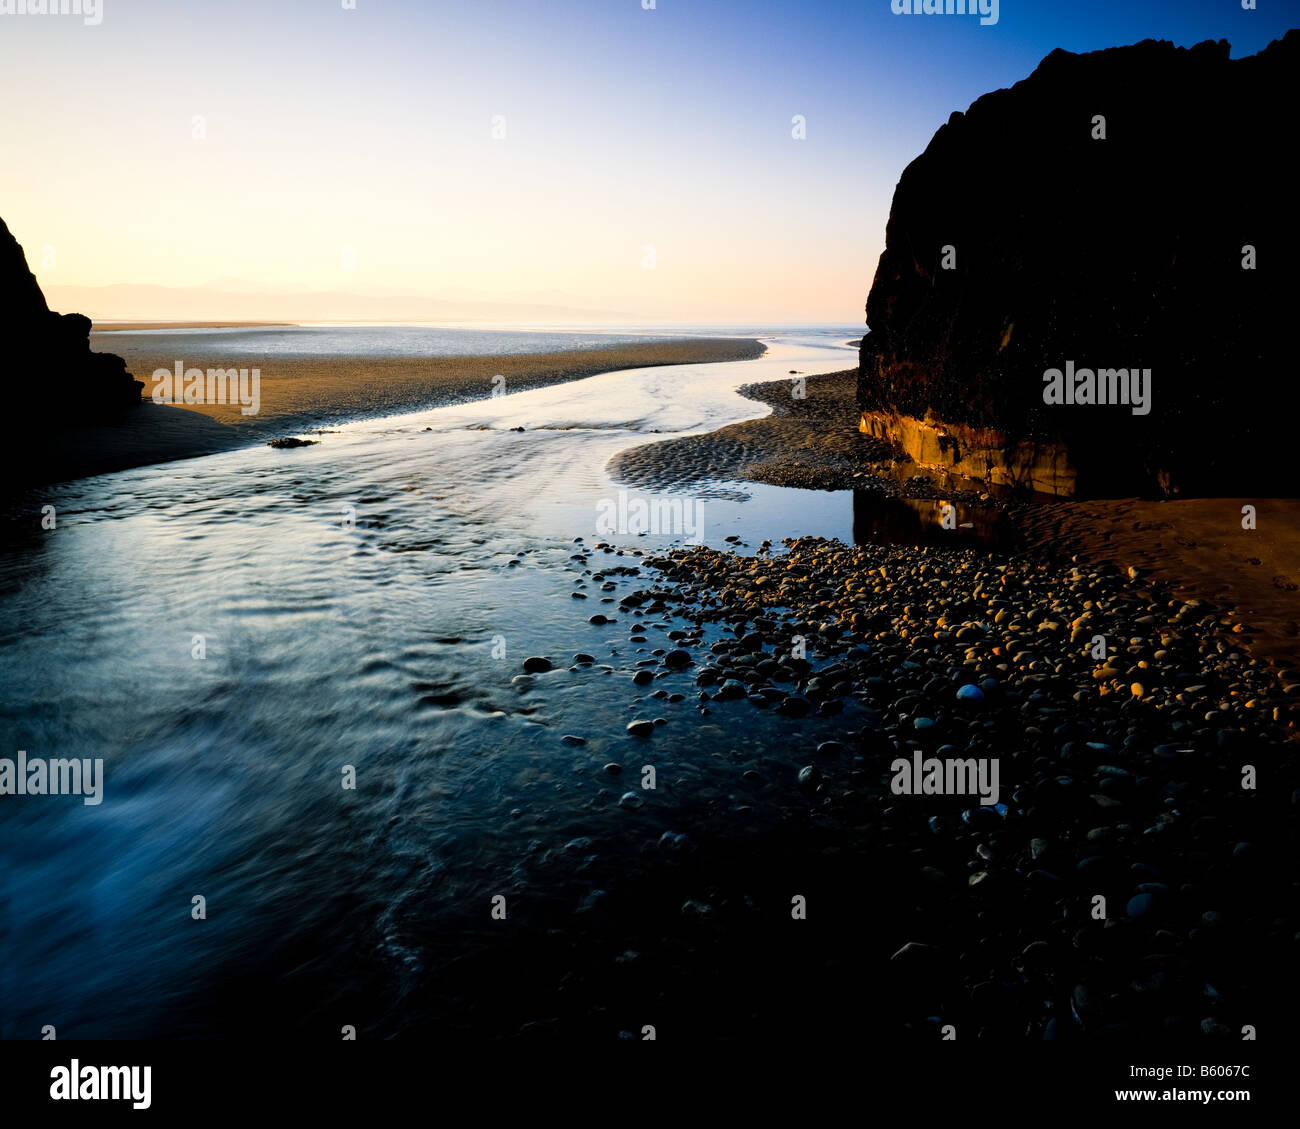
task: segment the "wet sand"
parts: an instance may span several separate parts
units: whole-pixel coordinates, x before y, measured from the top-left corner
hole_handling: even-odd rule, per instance
[[[847,489],[862,484],[870,465],[890,459],[890,446],[856,430],[856,370],[848,370],[805,379],[803,386],[795,387],[796,372],[789,380],[742,386],[740,393],[772,408],[772,415],[727,426],[709,434],[692,435],[634,448],[620,454],[610,464],[610,472],[620,480],[646,488],[678,487],[700,482],[750,480],[791,487],[828,490]]]
[[[30,484],[66,481],[135,467],[216,453],[242,445],[248,439],[241,433],[203,415],[145,402],[113,420],[97,425],[50,430],[26,450],[22,464],[8,471],[8,483]]]
[[[760,356],[765,348],[757,341],[740,339],[693,339],[673,342],[653,342],[577,351],[477,357],[275,357],[259,365],[241,359],[240,366],[260,368],[260,409],[256,416],[242,415],[239,405],[184,405],[185,409],[258,434],[277,427],[281,430],[328,425],[348,419],[386,415],[489,397],[499,385],[506,393],[553,384],[620,369],[744,359]],[[154,387],[153,371],[175,366],[175,348],[160,342],[158,346],[125,345],[118,350],[135,376],[145,382],[144,397],[149,397]]]
[[[174,348],[164,353],[165,344],[115,347],[111,337],[93,342],[96,348],[119,352],[127,361],[128,369],[145,384],[141,406],[99,426],[53,429],[39,437],[36,452],[10,471],[11,479],[29,483],[68,480],[87,475],[208,454],[359,418],[380,416],[490,397],[497,386],[510,393],[623,369],[747,359],[760,356],[766,347],[752,339],[683,339],[568,352],[487,357],[356,357],[278,358],[261,368],[259,413],[243,416],[239,405],[155,405],[150,399],[153,371],[175,365]]]

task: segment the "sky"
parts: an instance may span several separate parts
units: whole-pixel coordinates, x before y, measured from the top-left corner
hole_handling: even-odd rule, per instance
[[[1236,57],[1255,53],[1300,20],[1300,4],[1264,0],[1251,12],[1238,1],[999,0],[997,22],[982,27],[978,16],[893,14],[890,0],[104,0],[97,17],[10,12],[20,0],[0,0],[0,214],[22,244],[43,288],[134,284],[541,302],[620,311],[644,321],[861,323],[897,177],[953,111],[1025,77],[1055,47],[1081,52],[1158,37],[1183,45],[1227,37]]]

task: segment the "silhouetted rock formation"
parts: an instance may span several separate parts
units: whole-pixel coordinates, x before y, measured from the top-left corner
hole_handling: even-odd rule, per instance
[[[46,430],[74,423],[95,422],[139,403],[143,383],[131,377],[122,358],[112,354],[92,352],[89,347],[90,319],[80,314],[60,314],[50,311],[34,275],[28,268],[23,250],[0,218],[0,347],[10,367],[9,394],[11,407],[19,408],[18,425]]]
[[[1156,40],[1084,55],[1055,50],[1026,81],[979,98],[964,115],[956,112],[901,175],[866,311],[870,332],[862,343],[858,394],[864,428],[903,442],[922,461],[999,481],[1023,481],[1057,493],[1130,494],[1161,489],[1220,495],[1250,489],[1294,493],[1297,482],[1290,445],[1297,404],[1288,299],[1296,251],[1292,173],[1300,32],[1293,30],[1257,55],[1232,62],[1226,40],[1184,49]],[[1044,403],[1044,373],[1069,363],[1080,369],[1151,369],[1151,413],[1135,416],[1132,407]],[[1246,245],[1256,248],[1257,270],[1242,269]],[[1097,115],[1104,117],[1105,139],[1093,138]],[[942,266],[950,246],[956,269]]]

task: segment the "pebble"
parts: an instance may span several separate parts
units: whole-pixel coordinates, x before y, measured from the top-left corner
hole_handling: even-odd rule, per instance
[[[694,844],[686,834],[669,830],[662,833],[658,842],[659,849],[673,853],[681,853],[693,849]]]
[[[798,695],[789,695],[783,700],[778,708],[778,712],[791,717],[798,718],[804,717],[811,711],[812,705],[807,699]]]
[[[1127,916],[1131,918],[1139,918],[1144,916],[1152,910],[1155,899],[1151,893],[1140,893],[1129,899],[1126,909]]]

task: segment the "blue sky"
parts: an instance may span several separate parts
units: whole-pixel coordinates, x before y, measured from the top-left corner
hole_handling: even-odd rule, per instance
[[[103,0],[102,23],[91,27],[75,16],[0,15],[0,148],[0,213],[28,249],[55,248],[52,267],[32,261],[43,285],[100,285],[117,282],[197,285],[229,277],[272,288],[568,300],[683,320],[752,319],[860,321],[897,176],[953,110],[1024,77],[1056,46],[1083,52],[1152,37],[1184,44],[1227,37],[1237,57],[1257,51],[1296,21],[1299,6],[1263,2],[1256,12],[1239,3],[1000,2],[997,25],[981,27],[976,16],[894,16],[888,0],[659,0],[647,11],[640,0],[358,0],[350,11],[338,0],[229,0],[214,4]],[[806,119],[806,140],[791,138],[793,115]]]

